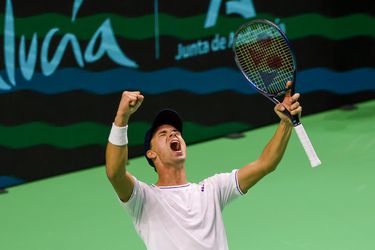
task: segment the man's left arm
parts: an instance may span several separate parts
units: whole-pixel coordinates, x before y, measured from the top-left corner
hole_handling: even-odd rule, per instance
[[[283,156],[293,129],[293,125],[288,116],[283,113],[285,107],[293,115],[301,115],[302,109],[298,101],[300,95],[297,93],[292,96],[291,97],[290,92],[286,94],[282,103],[276,105],[274,109],[276,113],[280,118],[280,123],[274,135],[268,143],[257,160],[248,164],[240,169],[237,174],[238,182],[240,188],[243,193],[245,193],[262,178],[271,172],[275,170],[282,157]]]

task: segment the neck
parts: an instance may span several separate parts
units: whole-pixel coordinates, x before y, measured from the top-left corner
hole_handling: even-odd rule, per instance
[[[158,168],[158,180],[156,184],[156,186],[169,186],[182,185],[187,183],[186,172],[185,173],[185,168],[183,165],[179,167],[166,167]]]

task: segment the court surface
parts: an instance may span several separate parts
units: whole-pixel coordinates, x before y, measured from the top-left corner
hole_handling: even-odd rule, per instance
[[[375,249],[375,101],[357,104],[357,109],[349,111],[338,109],[302,118],[305,127],[324,165],[312,169],[294,132],[287,151],[278,169],[251,189],[246,196],[234,201],[225,208],[224,215],[230,250],[360,250]],[[115,194],[106,178],[104,165],[83,171],[56,177],[7,189],[9,193],[0,195],[0,249],[9,250],[95,250],[146,249],[134,229],[131,220],[118,204]],[[243,133],[245,137],[238,139],[222,138],[203,143],[188,146],[187,172],[190,182],[196,182],[215,173],[230,171],[240,167],[257,157],[275,130],[276,124]],[[156,176],[152,169],[148,167],[144,157],[131,159],[128,170],[147,183],[155,182]]]

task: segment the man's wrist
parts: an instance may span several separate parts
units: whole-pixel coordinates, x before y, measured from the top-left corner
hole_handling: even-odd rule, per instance
[[[282,119],[280,121],[280,125],[290,128],[293,128],[293,123],[289,120],[291,119],[286,120]]]
[[[129,117],[127,116],[117,114],[115,118],[113,123],[118,127],[123,127],[127,125],[128,125]]]

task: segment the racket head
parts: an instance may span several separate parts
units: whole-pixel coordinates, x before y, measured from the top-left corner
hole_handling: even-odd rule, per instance
[[[234,52],[236,64],[246,78],[254,88],[275,103],[279,103],[278,98],[282,96],[290,89],[293,95],[295,87],[297,65],[295,56],[290,43],[283,31],[275,24],[265,19],[256,19],[242,25],[235,34],[232,48]],[[292,86],[286,87],[288,81],[292,82]]]

